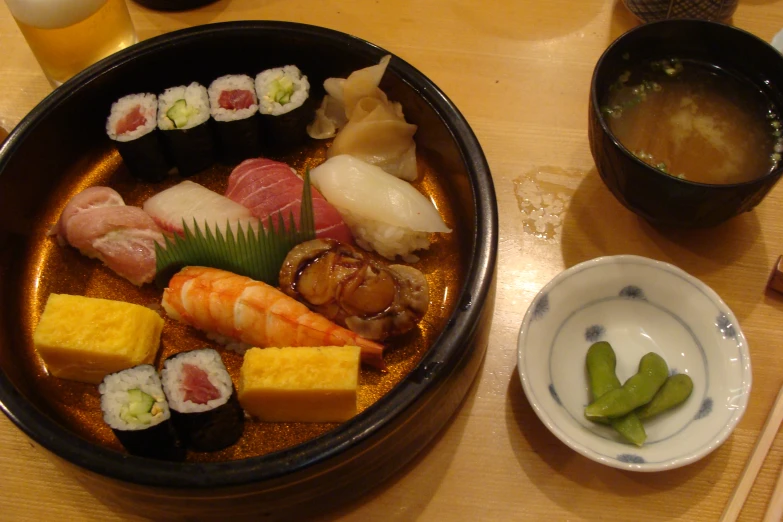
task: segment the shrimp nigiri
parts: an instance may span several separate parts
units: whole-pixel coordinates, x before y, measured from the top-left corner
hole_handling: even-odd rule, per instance
[[[252,279],[214,268],[186,267],[173,276],[163,294],[162,305],[168,315],[176,320],[212,334],[219,334],[257,347],[316,346],[333,346],[354,345],[360,347],[363,362],[384,369],[383,347],[333,323],[324,317],[309,310],[306,306],[273,287]]]

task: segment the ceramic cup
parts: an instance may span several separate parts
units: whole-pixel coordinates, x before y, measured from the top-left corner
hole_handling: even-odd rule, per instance
[[[681,18],[701,19],[715,21],[726,21],[732,16],[738,4],[738,0],[624,0],[626,7],[639,19],[644,22],[650,22],[668,19]]]

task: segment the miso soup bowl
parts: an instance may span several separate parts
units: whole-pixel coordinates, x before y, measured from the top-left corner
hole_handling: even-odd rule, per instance
[[[763,176],[747,182],[732,184],[704,184],[677,178],[661,172],[640,160],[613,135],[601,110],[612,84],[635,62],[667,58],[693,59],[715,66],[747,79],[766,93],[779,109],[783,109],[783,56],[767,43],[751,34],[731,26],[701,20],[668,20],[642,25],[625,33],[612,43],[597,62],[591,82],[588,132],[591,150],[598,172],[609,189],[622,204],[654,225],[697,228],[714,226],[744,212],[750,211],[761,202],[783,174],[783,167],[779,167]]]
[[[154,520],[174,518],[191,520],[240,518],[302,520],[327,511],[355,499],[392,475],[425,448],[456,411],[477,374],[484,355],[494,299],[494,279],[498,240],[498,211],[490,171],[478,141],[463,116],[440,89],[418,70],[394,56],[380,85],[392,99],[401,102],[410,121],[417,125],[416,145],[434,165],[456,207],[462,209],[453,230],[460,235],[464,278],[456,305],[443,330],[414,369],[389,392],[352,419],[305,443],[260,456],[220,462],[164,462],[134,456],[96,444],[72,430],[41,395],[17,348],[28,341],[26,293],[35,283],[35,257],[40,241],[33,232],[50,202],[59,198],[65,181],[91,183],[80,169],[86,158],[103,158],[111,153],[103,124],[112,101],[129,92],[140,92],[197,80],[205,83],[230,71],[248,73],[293,62],[309,73],[313,89],[319,89],[324,79],[375,64],[388,52],[370,43],[336,31],[306,25],[278,22],[233,22],[191,28],[150,39],[103,60],[65,83],[33,109],[0,146],[0,345],[0,411],[102,502]]]

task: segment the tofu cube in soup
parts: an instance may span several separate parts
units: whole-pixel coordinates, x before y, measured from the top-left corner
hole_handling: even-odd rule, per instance
[[[156,312],[144,306],[116,301],[61,294],[51,294],[33,336],[35,348],[43,360],[49,373],[55,377],[96,384],[100,383],[105,375],[126,369],[141,364],[153,363],[158,350],[164,321]]]

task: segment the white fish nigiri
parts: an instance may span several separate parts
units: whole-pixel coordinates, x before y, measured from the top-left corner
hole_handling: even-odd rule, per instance
[[[231,225],[233,232],[237,231],[236,224],[241,224],[243,231],[256,226],[258,222],[252,215],[248,208],[202,186],[190,181],[185,181],[153,196],[144,203],[143,208],[161,228],[167,231],[180,234],[184,233],[183,220],[191,229],[194,221],[201,227],[208,225],[213,232],[218,229],[225,233],[227,224]]]
[[[373,250],[392,260],[397,255],[410,262],[417,260],[412,251],[429,248],[429,233],[451,233],[433,203],[407,182],[387,173],[380,168],[348,155],[337,155],[310,171],[311,182],[331,204],[337,208],[350,228],[358,245],[368,250]]]

